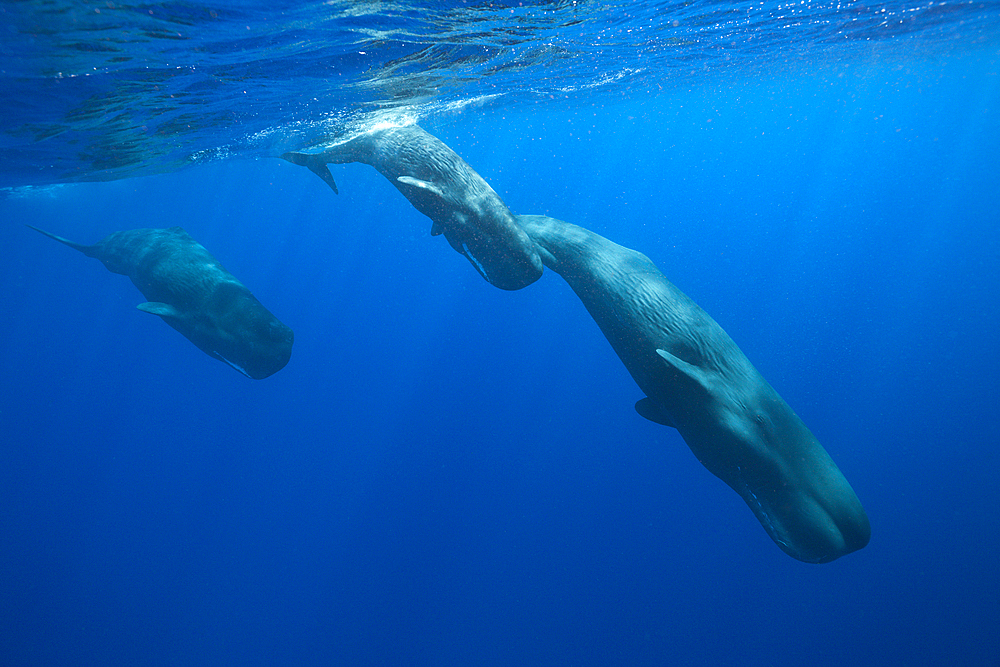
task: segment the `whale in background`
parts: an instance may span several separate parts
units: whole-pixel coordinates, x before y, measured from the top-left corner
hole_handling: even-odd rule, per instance
[[[32,226],[28,226],[43,234],[100,261],[112,272],[128,276],[148,301],[137,306],[139,310],[157,315],[206,353],[253,379],[263,379],[282,369],[289,361],[293,340],[293,331],[276,318],[231,274],[203,247],[181,228],[128,230],[113,233],[93,245],[81,245]]]
[[[850,484],[808,428],[753,366],[723,329],[702,309],[666,279],[646,256],[582,228],[551,217],[519,216],[520,225],[538,245],[544,265],[562,276],[582,301],[646,397],[635,404],[640,415],[652,421],[676,428],[701,463],[742,497],[771,538],[789,555],[804,562],[825,563],[866,546],[870,539],[870,522]]]
[[[543,265],[532,242],[518,225],[515,217],[488,183],[448,146],[417,125],[374,129],[317,153],[288,152],[280,157],[297,165],[306,166],[338,193],[337,186],[326,164],[360,162],[372,166],[390,181],[416,209],[432,220],[431,235],[444,235],[455,250],[467,258],[484,279],[501,289],[516,290],[531,284],[541,276]]]

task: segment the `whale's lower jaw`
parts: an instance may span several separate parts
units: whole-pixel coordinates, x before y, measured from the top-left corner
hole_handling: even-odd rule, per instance
[[[470,262],[474,267],[487,282],[493,283],[484,266],[475,256],[470,250],[465,242],[461,243],[462,253]]]
[[[222,355],[218,351],[214,351],[212,355],[232,368],[249,378],[254,379],[246,369]]]

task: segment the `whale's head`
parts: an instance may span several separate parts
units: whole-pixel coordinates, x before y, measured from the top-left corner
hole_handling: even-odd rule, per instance
[[[700,445],[691,447],[706,467],[728,484],[743,498],[771,538],[789,555],[804,562],[825,563],[867,546],[870,538],[869,520],[853,489],[825,450],[801,420],[762,378],[753,392],[729,391],[716,403],[713,422],[691,437]]]
[[[158,315],[168,324],[181,333],[208,355],[222,361],[244,375],[254,379],[263,379],[282,369],[289,361],[294,338],[292,330],[280,321],[261,304],[245,286],[233,280],[219,282],[212,288],[208,297],[193,308],[190,303],[181,308],[166,304],[141,304],[140,309]]]
[[[213,347],[211,354],[253,379],[263,379],[282,369],[289,361],[294,338],[292,330],[278,319],[260,303],[246,287],[237,283],[224,283],[216,290],[211,311],[211,325],[206,332]]]
[[[687,407],[658,419],[650,406],[636,406],[645,417],[675,426],[698,459],[706,468],[733,488],[746,502],[771,538],[789,555],[804,562],[826,563],[868,545],[871,530],[867,515],[849,483],[823,447],[791,408],[749,363],[713,365],[714,371],[686,362],[663,348],[655,352],[665,365],[674,393],[686,396]]]
[[[519,290],[539,279],[543,271],[543,264],[537,247],[505,208],[484,213],[480,211],[471,212],[459,207],[442,217],[446,222],[435,221],[431,235],[444,235],[451,246],[468,260],[480,275],[489,283],[503,290]]]

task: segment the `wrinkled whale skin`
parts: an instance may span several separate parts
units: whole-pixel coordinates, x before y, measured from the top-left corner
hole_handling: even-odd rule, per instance
[[[432,235],[443,234],[454,249],[465,257],[488,282],[504,290],[517,290],[529,285],[541,276],[543,265],[532,242],[518,225],[515,217],[488,183],[448,146],[416,124],[374,129],[317,153],[290,152],[280,156],[295,164],[308,167],[337,193],[337,186],[326,164],[359,162],[372,166],[384,176],[422,213],[432,220]]]
[[[618,245],[586,229],[545,216],[520,216],[521,225],[538,245],[545,266],[560,274],[578,295],[646,397],[635,404],[638,412],[651,421],[675,427],[701,463],[740,495],[778,546],[791,556],[804,562],[825,563],[864,547],[870,539],[870,522],[850,484],[808,428],[753,366],[723,329],[702,309],[665,278],[644,254]]]

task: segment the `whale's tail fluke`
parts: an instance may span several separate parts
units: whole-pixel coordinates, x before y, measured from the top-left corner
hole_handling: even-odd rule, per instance
[[[315,174],[331,187],[335,194],[339,194],[339,190],[322,154],[313,154],[294,152],[288,152],[281,155],[280,157],[294,164],[307,167]]]
[[[93,246],[84,245],[76,243],[67,239],[51,233],[29,224],[26,224],[26,226],[46,236],[66,245],[79,251],[89,257],[95,257]]]

